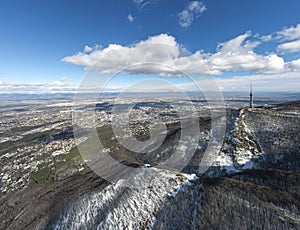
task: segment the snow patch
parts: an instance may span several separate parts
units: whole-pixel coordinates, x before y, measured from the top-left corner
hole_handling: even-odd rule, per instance
[[[83,167],[81,168],[79,168],[78,171],[80,172],[84,170],[86,168]]]
[[[58,151],[54,151],[52,154],[52,156],[56,156],[65,154],[69,154],[68,153],[62,150],[56,150]]]
[[[111,184],[99,192],[94,194],[86,195],[73,204],[65,215],[61,217],[55,227],[55,229],[87,229],[94,225],[98,229],[138,229],[142,224],[147,229],[153,227],[157,221],[155,214],[159,212],[166,202],[170,202],[170,194],[175,197],[179,191],[183,191],[188,186],[192,185],[191,181],[199,179],[195,174],[185,174],[163,169],[151,168],[144,166],[138,175],[135,175],[133,179],[139,183],[143,183],[140,189],[123,187],[125,180],[120,180],[115,184]]]

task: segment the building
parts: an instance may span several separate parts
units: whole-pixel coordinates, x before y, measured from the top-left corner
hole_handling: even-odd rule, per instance
[[[250,108],[253,108],[253,96],[252,87],[252,83],[250,83]]]

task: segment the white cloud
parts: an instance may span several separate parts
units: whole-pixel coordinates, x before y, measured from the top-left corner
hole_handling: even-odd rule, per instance
[[[287,27],[286,27],[281,30],[264,36],[256,35],[259,39],[263,42],[275,41],[280,43],[282,43],[277,46],[277,51],[283,52],[284,53],[288,53],[299,52],[300,50],[300,24],[295,25],[297,26]]]
[[[284,73],[269,74],[267,75],[263,74],[259,74],[242,76],[237,75],[229,78],[216,77],[214,78],[219,90],[224,91],[249,91],[249,83],[252,82],[254,90],[254,95],[259,91],[295,91],[299,91],[299,86],[300,76],[298,72],[286,72]],[[184,83],[176,84],[177,88],[184,91],[199,91],[197,85],[201,87],[207,88],[211,85],[212,90],[216,90],[216,86],[212,86],[212,83],[209,79],[204,77],[200,80],[195,80],[195,82],[187,80],[188,81]],[[145,92],[152,91],[157,92],[174,91],[174,84],[167,85],[165,84],[149,84],[139,89],[135,89],[136,91]]]
[[[218,86],[218,89],[222,91],[249,91],[249,83],[252,82],[254,89],[254,94],[259,91],[297,91],[299,92],[299,88],[300,76],[298,72],[287,72],[283,73],[279,73],[266,75],[264,74],[259,74],[243,76],[236,76],[228,78],[216,77],[214,78],[217,85],[210,85],[213,83],[208,78],[204,78],[200,80],[196,80],[195,82],[189,81],[185,83],[176,84],[176,87],[184,91],[199,91],[197,85],[204,88],[211,86],[212,90],[216,90],[215,86]],[[153,91],[157,92],[174,91],[174,84],[169,85],[157,84],[150,85],[146,85],[135,91],[148,92]]]
[[[300,24],[298,24],[298,25],[287,28],[282,29],[281,31],[277,32],[277,38],[280,39],[287,41],[296,40],[296,39],[300,39]]]
[[[279,73],[273,74],[268,75],[260,74],[241,76],[237,75],[229,78],[215,77],[215,81],[218,86],[219,90],[224,91],[249,91],[249,83],[252,82],[254,90],[254,94],[259,91],[299,91],[299,86],[300,77],[299,73],[295,72],[287,72],[283,73]],[[187,91],[199,91],[194,83],[195,82],[186,82],[188,83],[183,83],[175,86],[181,89]],[[199,86],[206,86],[211,83],[206,79],[196,81]]]
[[[216,81],[219,86],[223,87],[225,91],[249,91],[249,83],[252,82],[254,87],[255,91],[299,91],[299,86],[300,77],[299,73],[295,72],[282,72],[284,73],[268,74],[270,75],[259,74],[244,76],[237,76],[230,78],[217,78]]]
[[[291,53],[295,52],[299,52],[300,50],[300,40],[295,40],[297,41],[293,41],[285,43],[278,45],[277,49],[281,51]]]
[[[37,83],[11,82],[0,82],[0,92],[3,93],[30,93],[51,92],[65,92],[76,91],[77,87],[67,78],[62,78],[59,80],[53,81],[50,83]]]
[[[66,78],[67,77],[62,77],[61,79],[50,82],[52,83],[47,84],[47,86],[55,88],[60,87],[68,87],[73,86],[73,84],[70,79]]]
[[[290,62],[286,63],[286,69],[290,71],[296,72],[299,71],[300,73],[300,59],[295,59],[297,60],[294,60]]]
[[[272,34],[268,34],[270,35],[265,35],[260,37],[263,42],[267,42],[272,40],[273,38]]]
[[[248,32],[228,41],[220,44],[218,52],[212,55],[209,59],[209,64],[213,69],[217,69],[221,71],[248,71],[268,73],[279,72],[284,70],[284,62],[283,58],[279,57],[275,54],[264,55],[260,55],[254,52],[253,48],[254,48],[260,43],[250,42],[246,42],[246,39],[250,37],[251,33]]]
[[[127,16],[127,20],[130,22],[133,22],[134,21],[134,17],[130,14]]]
[[[82,52],[75,55],[66,57],[62,59],[63,61],[82,66],[99,70],[103,73],[115,73],[131,66],[141,63],[160,63],[167,65],[174,66],[174,61],[177,61],[180,53],[180,49],[174,37],[166,34],[161,34],[156,36],[150,37],[146,41],[141,41],[131,46],[123,46],[116,44],[110,44],[107,48],[95,50],[89,54]],[[137,66],[130,70],[136,73],[144,72],[145,73],[149,73],[164,72],[166,67],[162,66],[150,66]]]
[[[141,0],[133,0],[133,3],[137,5],[138,6],[142,6],[144,4],[146,4],[144,3],[149,1]]]
[[[283,43],[277,46],[277,50],[288,53],[300,52],[300,24],[298,24],[298,25],[287,28],[285,28],[280,31],[276,33],[276,38],[281,41],[285,41],[285,43]]]
[[[191,14],[188,10],[184,10],[178,15],[179,17],[179,23],[182,27],[186,28],[190,26],[194,20],[194,17],[192,13]]]
[[[61,81],[53,81],[48,85],[53,86],[58,86],[58,87],[66,85],[65,84],[65,83]]]
[[[86,52],[87,53],[92,51],[93,49],[93,48],[87,45],[84,47],[84,52]]]
[[[187,56],[181,56],[182,51],[179,45],[176,41],[174,37],[166,34],[162,34],[147,38],[147,40],[141,41],[131,46],[123,46],[116,44],[110,44],[107,48],[96,50],[89,54],[83,52],[63,58],[62,61],[98,70],[106,74],[119,72],[130,66],[132,67],[124,71],[135,73],[159,73],[166,76],[171,74],[174,75],[180,75],[179,71],[187,73],[208,73],[219,74],[220,70],[213,70],[208,68],[207,61],[205,58],[206,55],[199,51]],[[155,66],[154,64],[148,65],[138,65],[141,63],[157,63]]]
[[[159,0],[133,0],[133,2],[137,7],[137,8],[141,10],[147,6],[148,5],[153,5],[159,2]]]
[[[62,61],[101,71],[103,73],[115,73],[123,70],[130,66],[135,66],[124,71],[132,73],[158,73],[162,76],[178,75],[182,72],[189,74],[193,73],[208,74],[220,74],[224,71],[248,71],[256,73],[262,73],[269,74],[284,71],[284,59],[274,54],[260,55],[253,50],[260,43],[250,41],[251,32],[248,32],[228,41],[220,44],[216,53],[212,54],[199,51],[192,54],[186,54],[185,50],[181,49],[175,38],[171,35],[163,34],[157,35],[144,40],[130,46],[123,46],[116,44],[110,44],[107,48],[101,49],[97,49],[90,53],[83,52],[63,58]],[[159,65],[137,65],[141,63],[159,63]]]
[[[196,18],[200,16],[203,12],[207,10],[207,9],[206,5],[202,2],[197,1],[193,1],[191,2],[190,2],[186,9],[185,9],[178,14],[179,19],[179,23],[182,27],[186,28],[192,25],[192,24]]]
[[[188,6],[188,10],[195,13],[196,14],[200,14],[204,12],[204,11],[208,9],[207,8],[204,4],[203,2],[195,1],[191,2]]]

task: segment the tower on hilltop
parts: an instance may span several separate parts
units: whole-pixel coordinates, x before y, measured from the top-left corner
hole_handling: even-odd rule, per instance
[[[250,82],[250,108],[253,108],[253,97],[252,86],[252,82]]]

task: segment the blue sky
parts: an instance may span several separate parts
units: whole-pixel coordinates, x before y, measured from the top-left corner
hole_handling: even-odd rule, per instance
[[[231,0],[221,1],[217,0],[197,1],[175,0],[86,0],[68,1],[64,0],[38,1],[5,0],[0,2],[0,86],[2,91],[19,87],[23,89],[43,86],[46,91],[50,86],[65,87],[76,87],[84,75],[85,69],[90,67],[85,60],[74,61],[74,57],[80,52],[84,53],[84,46],[92,49],[85,56],[91,55],[94,51],[106,49],[111,44],[117,44],[122,47],[134,46],[152,37],[166,35],[159,37],[154,41],[166,41],[176,39],[174,45],[180,47],[180,51],[187,50],[192,54],[200,50],[207,56],[214,56],[211,58],[201,57],[207,64],[208,68],[218,71],[217,78],[226,90],[235,90],[235,77],[240,76],[237,81],[237,87],[243,81],[242,76],[245,80],[266,79],[279,79],[281,84],[287,79],[287,84],[282,86],[282,90],[296,90],[295,83],[300,82],[296,75],[300,70],[300,50],[297,42],[300,38],[300,30],[297,26],[300,22],[300,2],[296,0],[281,1],[273,0],[254,0],[250,1],[242,0]],[[240,51],[238,47],[236,51],[243,59],[245,52],[255,52],[256,56],[247,58],[256,58],[255,61],[266,62],[259,70],[253,67],[246,68],[246,63],[229,63],[226,58],[229,51],[224,49],[218,56],[218,44],[227,42],[245,34],[241,47],[247,42],[260,42],[252,47]],[[270,53],[284,60],[284,69],[269,69]],[[277,87],[265,87],[260,83],[261,90],[281,90]],[[129,73],[120,82],[120,88],[126,83],[126,78],[130,78]],[[151,75],[146,71],[138,73],[144,78]],[[221,66],[220,60],[225,62],[228,66]],[[296,42],[294,45],[284,43]],[[172,80],[177,83],[183,80]],[[223,83],[222,79],[230,79]],[[66,62],[65,57],[70,57]],[[115,88],[119,83],[115,82]]]

